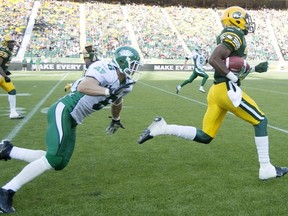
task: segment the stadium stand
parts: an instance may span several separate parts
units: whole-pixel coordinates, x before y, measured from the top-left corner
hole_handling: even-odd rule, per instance
[[[32,58],[41,57],[43,62],[67,61],[71,62],[75,61],[82,62],[80,54],[85,42],[92,42],[99,52],[99,58],[109,58],[115,47],[122,45],[132,45],[138,48],[145,59],[177,60],[181,59],[197,46],[204,48],[210,53],[215,45],[215,36],[222,30],[219,20],[222,10],[215,8],[196,8],[180,6],[162,6],[138,4],[112,4],[97,2],[76,3],[67,1],[0,0],[2,14],[10,14],[1,18],[0,31],[1,35],[8,33],[12,34],[19,44],[16,51],[20,55],[19,47],[22,42],[26,58]],[[257,24],[257,34],[248,36],[246,41],[250,44],[248,54],[249,60],[268,60],[275,61],[288,60],[288,50],[286,32],[288,19],[287,10],[262,9],[258,10],[248,10]],[[36,3],[40,4],[39,8],[33,13]],[[35,22],[31,24],[32,17],[35,14]],[[28,28],[31,28],[31,34],[29,34]],[[26,36],[28,40],[22,40]],[[19,62],[24,58],[18,58]]]
[[[14,49],[15,52],[18,52],[21,43],[23,39],[30,15],[33,4],[32,2],[25,0],[0,0],[0,15],[1,13],[0,22],[0,35],[10,34],[17,43]]]

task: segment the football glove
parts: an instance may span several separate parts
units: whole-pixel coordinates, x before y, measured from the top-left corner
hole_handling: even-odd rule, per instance
[[[7,75],[6,77],[4,77],[6,83],[7,81],[7,83],[11,82],[11,80]]]
[[[11,72],[7,70],[6,72],[5,72],[7,76],[11,75],[12,73]]]
[[[255,66],[255,71],[259,73],[266,72],[267,72],[268,68],[269,65],[267,61],[266,62],[262,62]]]
[[[134,85],[136,83],[134,80],[133,82],[127,83],[123,85],[122,85],[119,87],[115,89],[110,88],[109,91],[111,97],[116,96],[122,93],[125,89],[129,88],[130,85]]]
[[[65,93],[66,92],[70,90],[72,86],[72,83],[70,82],[66,84],[64,88]]]
[[[248,70],[247,71],[245,66],[243,66],[238,74],[238,78],[240,81],[244,80],[249,73],[250,73],[251,69]]]
[[[114,134],[118,129],[119,128],[125,129],[125,128],[120,121],[120,118],[119,120],[115,120],[113,118],[110,124],[106,129],[106,133],[109,134]]]

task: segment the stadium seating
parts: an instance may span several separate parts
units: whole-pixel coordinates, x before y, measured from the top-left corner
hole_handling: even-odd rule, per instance
[[[66,1],[41,1],[29,43],[26,49],[25,57],[32,57],[41,56],[47,59],[60,58],[80,58],[80,54],[85,42],[92,42],[98,50],[100,58],[110,58],[116,46],[131,45],[138,47],[145,59],[183,59],[192,48],[203,47],[209,54],[215,46],[215,38],[221,30],[220,16],[223,10],[184,7],[180,6],[170,6],[164,7],[139,4],[111,4],[96,2],[77,3]],[[284,59],[288,61],[288,50],[286,32],[287,10],[262,9],[264,10],[248,10],[257,25],[256,33],[247,35],[247,41],[249,45],[248,56],[249,60],[270,60],[275,61]],[[0,31],[1,35],[9,33],[18,41],[17,49],[22,41],[33,5],[33,1],[27,0],[0,0],[2,6],[0,8],[1,14],[9,14],[9,16],[1,16],[1,22]],[[268,15],[273,13],[273,17]]]

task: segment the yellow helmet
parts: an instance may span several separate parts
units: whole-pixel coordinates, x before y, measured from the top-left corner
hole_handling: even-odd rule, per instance
[[[12,37],[11,35],[4,35],[3,38],[2,45],[4,46],[8,46],[8,42],[15,42],[15,41]]]
[[[235,27],[239,28],[244,31],[244,33],[245,35],[249,33],[254,33],[256,26],[251,17],[243,8],[237,6],[233,6],[228,8],[223,12],[221,19],[222,25],[225,27]]]
[[[91,47],[93,46],[91,42],[89,42],[85,44],[85,48],[88,47],[92,46]]]

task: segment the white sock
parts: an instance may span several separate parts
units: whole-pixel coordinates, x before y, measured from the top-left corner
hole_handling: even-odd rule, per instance
[[[172,125],[167,125],[165,130],[162,134],[172,135],[180,137],[191,140],[195,140],[194,139],[196,135],[196,131],[197,131],[195,127],[190,126]]]
[[[10,113],[12,114],[16,113],[16,95],[9,95],[8,93],[8,98],[10,109]]]
[[[18,190],[25,184],[31,181],[46,171],[53,168],[50,165],[45,156],[44,156],[39,159],[30,163],[26,166],[24,167],[22,171],[9,182],[1,188],[8,190],[10,189],[16,192]]]
[[[33,150],[22,148],[21,148],[14,146],[11,151],[9,156],[14,159],[22,160],[30,163],[31,162],[36,160],[40,158],[46,154],[46,151],[40,150]]]
[[[270,162],[269,151],[269,143],[268,136],[263,136],[265,137],[255,137],[255,143],[257,148],[258,158],[260,164],[260,168],[264,168],[272,166]]]

